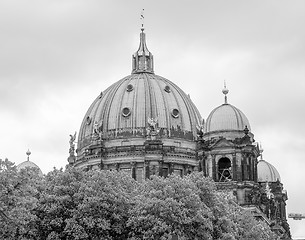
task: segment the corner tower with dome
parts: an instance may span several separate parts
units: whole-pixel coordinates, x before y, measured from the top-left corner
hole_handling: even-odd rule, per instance
[[[142,181],[153,175],[165,177],[170,174],[185,175],[194,171],[202,171],[206,177],[210,177],[216,182],[219,191],[230,191],[235,198],[237,203],[250,211],[258,218],[267,222],[282,239],[290,239],[290,233],[286,218],[285,207],[287,196],[280,181],[279,174],[273,166],[262,160],[258,161],[261,151],[254,138],[249,121],[244,113],[234,106],[228,103],[227,95],[229,91],[225,86],[223,90],[225,97],[224,103],[212,110],[204,123],[199,112],[189,97],[179,87],[169,80],[155,74],[153,55],[147,48],[144,30],[142,27],[140,35],[140,42],[138,50],[132,55],[132,73],[118,81],[97,96],[85,114],[79,131],[76,151],[74,143],[76,139],[76,134],[71,135],[68,161],[71,166],[83,169],[110,170],[127,171],[135,180]]]
[[[277,234],[283,239],[291,239],[289,227],[286,217],[286,207],[287,193],[283,188],[278,171],[269,163],[262,159],[262,150],[254,139],[249,121],[244,113],[236,107],[228,103],[228,99],[227,95],[229,91],[225,86],[223,90],[224,98],[224,103],[212,110],[207,119],[202,132],[197,140],[198,144],[198,153],[199,171],[203,171],[205,176],[212,178],[216,183],[219,191],[230,191],[236,198],[237,203],[250,211],[259,219],[266,221]],[[257,161],[259,156],[261,156],[261,160]]]

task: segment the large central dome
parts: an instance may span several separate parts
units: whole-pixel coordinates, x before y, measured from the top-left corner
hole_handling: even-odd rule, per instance
[[[180,138],[194,140],[196,133],[196,126],[200,121],[200,114],[188,96],[176,85],[170,81],[164,78],[151,73],[145,73],[135,73],[126,77],[112,85],[98,96],[90,107],[85,116],[79,133],[78,148],[83,148],[91,142],[95,127],[97,124],[102,133],[102,138],[107,140],[119,138],[142,137],[146,136],[146,129],[148,126],[148,119],[156,119],[160,131],[159,133],[161,137]]]
[[[151,158],[161,153],[162,156],[158,155],[158,159],[165,162],[168,161],[173,162],[173,157],[186,166],[196,166],[196,149],[197,127],[201,121],[201,117],[199,112],[188,96],[176,85],[167,79],[154,74],[154,67],[153,56],[146,46],[144,28],[140,34],[140,44],[138,50],[132,55],[132,73],[112,85],[104,91],[99,94],[89,108],[82,122],[78,137],[77,155],[75,166],[84,167],[90,165],[97,165],[100,160],[109,168],[116,164],[130,168],[125,166],[126,162],[133,160],[139,163]],[[154,141],[158,141],[158,146],[155,151],[148,154],[155,154],[147,156],[148,145],[155,144]],[[165,155],[170,151],[176,155]],[[135,148],[137,152],[131,150]],[[184,168],[180,165],[181,170]],[[103,161],[101,156],[103,153]],[[121,157],[125,154],[125,158]]]

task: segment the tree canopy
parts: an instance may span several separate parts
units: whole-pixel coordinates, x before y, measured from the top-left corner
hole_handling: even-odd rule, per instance
[[[83,171],[75,168],[55,169],[44,176],[40,176],[35,169],[25,169],[18,172],[12,162],[0,159],[0,239],[46,239],[50,240],[69,239],[128,239],[132,240],[141,239],[204,239],[244,240],[249,239],[278,239],[264,222],[255,220],[251,214],[237,204],[229,193],[216,191],[215,183],[210,179],[206,178],[200,173],[193,173],[183,177],[172,175],[166,178],[155,176],[141,183],[136,181],[124,172],[116,171]]]

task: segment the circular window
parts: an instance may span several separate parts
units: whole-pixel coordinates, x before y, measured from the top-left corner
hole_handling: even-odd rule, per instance
[[[127,91],[130,92],[133,90],[133,85],[132,84],[128,84],[127,87]]]
[[[122,109],[122,114],[124,117],[128,117],[131,113],[130,109],[127,107],[126,107]]]
[[[179,116],[179,110],[177,109],[173,109],[172,111],[172,115],[174,118],[178,118]]]
[[[91,119],[88,115],[86,119],[86,124],[89,125],[91,124]]]
[[[166,92],[170,93],[171,90],[169,86],[167,84],[164,89]]]

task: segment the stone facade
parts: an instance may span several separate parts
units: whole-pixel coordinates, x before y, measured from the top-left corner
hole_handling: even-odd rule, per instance
[[[287,223],[285,210],[287,195],[280,181],[270,182],[258,182],[258,158],[261,154],[259,147],[255,141],[248,119],[240,110],[229,104],[227,99],[228,89],[224,88],[225,103],[214,109],[208,117],[206,123],[202,120],[199,112],[189,97],[177,86],[169,80],[154,74],[153,56],[146,47],[144,29],[141,31],[139,48],[132,58],[132,74],[114,84],[100,94],[94,101],[88,110],[82,122],[78,136],[77,148],[74,152],[75,135],[71,135],[69,155],[68,160],[70,165],[86,170],[93,169],[127,171],[135,180],[142,181],[154,175],[166,177],[170,174],[185,175],[195,171],[202,171],[206,177],[212,178],[217,184],[219,191],[229,191],[235,196],[238,204],[252,212],[255,216],[267,222],[284,239],[290,238],[289,227]]]

